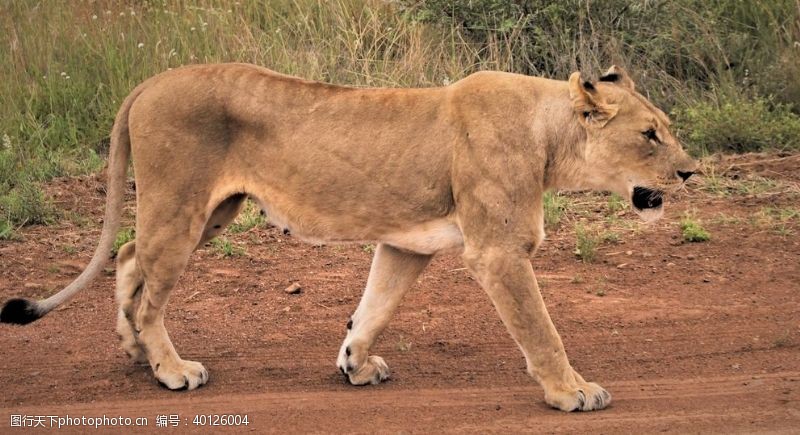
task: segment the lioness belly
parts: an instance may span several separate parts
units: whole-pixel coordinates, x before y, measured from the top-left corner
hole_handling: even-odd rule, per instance
[[[379,241],[398,248],[422,254],[432,254],[440,252],[459,251],[463,249],[463,236],[458,226],[450,219],[444,219],[436,220],[413,226],[407,229],[387,234]]]
[[[463,247],[463,236],[458,226],[452,218],[439,218],[424,222],[405,226],[398,224],[376,227],[375,222],[363,223],[353,220],[347,230],[333,223],[341,220],[342,216],[337,218],[305,212],[301,218],[292,219],[288,214],[268,202],[259,199],[259,204],[267,215],[271,224],[281,229],[285,232],[306,242],[315,244],[368,242],[384,243],[400,249],[423,254],[433,254],[441,252],[459,252]]]

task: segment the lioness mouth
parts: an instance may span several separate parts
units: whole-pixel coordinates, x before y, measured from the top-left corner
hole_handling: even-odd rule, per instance
[[[632,198],[633,205],[640,210],[651,209],[661,207],[663,203],[663,193],[662,191],[636,186],[633,191]]]

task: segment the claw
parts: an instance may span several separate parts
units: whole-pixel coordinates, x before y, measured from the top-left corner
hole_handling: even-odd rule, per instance
[[[586,404],[586,399],[585,394],[583,390],[578,390],[578,400],[579,404],[578,405],[573,411],[579,410],[578,411],[584,410],[585,402]]]

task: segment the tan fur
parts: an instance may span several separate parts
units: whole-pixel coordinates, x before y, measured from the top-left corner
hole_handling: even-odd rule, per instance
[[[221,232],[239,211],[246,194],[258,201],[273,221],[303,239],[328,242],[374,241],[378,244],[366,288],[338,357],[337,364],[353,384],[378,383],[390,374],[384,360],[368,352],[405,293],[436,252],[461,251],[466,265],[484,288],[526,359],[529,373],[544,387],[546,403],[563,410],[591,410],[606,407],[611,397],[599,385],[587,382],[571,367],[539,293],[529,256],[544,239],[542,197],[546,189],[603,189],[630,196],[634,186],[678,186],[677,170],[692,172],[694,165],[668,130],[668,118],[634,90],[633,83],[622,68],[611,68],[620,80],[585,86],[576,72],[567,82],[496,72],[478,72],[448,87],[423,89],[357,89],[305,81],[246,64],[194,65],[164,73],[142,84],[127,113],[123,108],[118,119],[127,120],[137,188],[137,239],[121,249],[118,261],[119,332],[125,349],[136,358],[146,357],[159,381],[171,388],[196,388],[209,378],[201,364],[179,358],[163,325],[167,297],[196,246]],[[124,165],[112,160],[111,184],[124,180]],[[641,135],[651,127],[658,132],[658,144]]]

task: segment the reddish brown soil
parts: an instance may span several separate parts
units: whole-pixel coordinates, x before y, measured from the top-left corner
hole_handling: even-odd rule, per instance
[[[152,431],[158,414],[179,414],[184,430],[211,430],[191,423],[194,414],[248,414],[250,424],[238,431],[405,432],[471,431],[478,432],[794,432],[800,428],[800,217],[765,218],[765,207],[798,209],[800,159],[772,155],[725,160],[714,165],[729,194],[698,176],[689,192],[673,197],[665,218],[652,226],[638,224],[632,212],[622,212],[618,222],[601,224],[620,235],[618,243],[603,243],[593,264],[575,258],[575,221],[602,222],[607,213],[605,196],[570,195],[570,209],[532,261],[552,317],[562,337],[573,365],[588,379],[600,382],[615,399],[606,411],[565,414],[545,406],[541,389],[526,375],[524,359],[505,330],[487,298],[456,257],[438,257],[408,295],[374,349],[392,367],[392,380],[379,386],[353,387],[345,384],[334,363],[347,320],[357,303],[371,262],[368,247],[307,246],[273,229],[257,229],[228,237],[247,248],[244,257],[224,258],[210,248],[198,251],[172,296],[167,326],[181,356],[203,362],[212,374],[209,384],[193,392],[170,392],[157,385],[148,367],[131,363],[119,348],[114,330],[113,267],[69,304],[28,327],[0,325],[0,433],[9,431],[10,414],[147,417]],[[47,187],[68,217],[56,226],[23,228],[21,241],[0,241],[0,298],[46,296],[71,281],[88,261],[98,237],[104,186],[95,176],[54,181]],[[683,243],[677,221],[690,210],[712,234],[711,242]],[[304,285],[301,294],[287,295],[282,290],[293,281]]]

